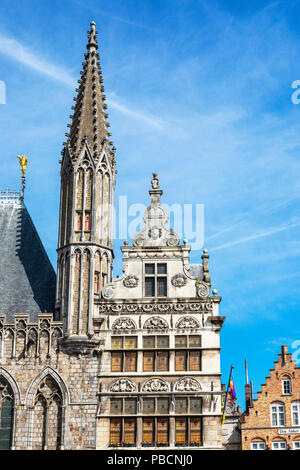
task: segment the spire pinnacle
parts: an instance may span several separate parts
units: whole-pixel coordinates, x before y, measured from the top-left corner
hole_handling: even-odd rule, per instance
[[[84,144],[88,146],[92,156],[96,161],[105,141],[107,144],[111,154],[111,159],[114,160],[112,147],[113,145],[109,138],[111,135],[107,128],[111,126],[107,121],[108,114],[106,112],[106,107],[103,80],[100,64],[100,57],[97,51],[98,47],[96,25],[92,20],[88,34],[87,51],[84,56],[83,68],[81,72],[81,77],[78,81],[79,87],[75,89],[77,94],[74,98],[75,104],[72,108],[74,112],[70,117],[72,121],[68,126],[70,131],[66,133],[67,141],[63,143],[69,150],[72,161],[76,161]]]

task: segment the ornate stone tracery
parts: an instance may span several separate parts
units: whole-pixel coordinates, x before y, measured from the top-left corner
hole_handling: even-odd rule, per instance
[[[131,392],[136,391],[136,386],[131,380],[125,379],[118,379],[110,385],[110,391],[115,392]]]
[[[157,329],[161,330],[164,329],[168,329],[168,325],[167,321],[162,318],[157,316],[152,316],[154,317],[150,317],[144,324],[144,329],[152,330]]]
[[[137,328],[136,324],[135,323],[131,318],[127,317],[121,317],[114,322],[112,326],[112,330],[132,330]]]
[[[200,328],[200,325],[198,321],[194,318],[190,316],[186,316],[181,318],[180,318],[176,324],[175,327],[179,329],[192,328]]]
[[[187,391],[197,391],[201,390],[201,388],[200,384],[196,379],[188,377],[186,377],[177,381],[175,385],[175,390],[180,392]]]
[[[169,386],[166,382],[159,378],[153,378],[144,383],[142,390],[146,392],[165,392],[169,391]]]

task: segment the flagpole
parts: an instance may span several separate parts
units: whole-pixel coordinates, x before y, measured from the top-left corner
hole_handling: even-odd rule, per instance
[[[232,364],[231,367],[228,383],[226,393],[224,404],[222,419],[222,425],[224,424],[225,414],[227,399],[230,383],[230,381],[232,376],[232,372],[234,367]]]

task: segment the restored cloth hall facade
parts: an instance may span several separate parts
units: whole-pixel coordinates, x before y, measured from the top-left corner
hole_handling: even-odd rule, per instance
[[[85,57],[61,161],[61,188],[56,277],[24,203],[23,193],[0,193],[0,230],[2,241],[0,253],[0,449],[58,449],[157,448],[222,449],[221,408],[220,332],[224,319],[219,313],[220,298],[215,290],[211,291],[207,251],[203,250],[201,263],[192,265],[189,260],[190,246],[168,227],[168,215],[161,204],[162,191],[157,174],[153,173],[149,191],[150,203],[144,215],[145,226],[133,237],[131,246],[126,240],[121,249],[123,257],[123,275],[113,279],[113,212],[116,166],[115,151],[110,136],[95,25],[92,21]]]

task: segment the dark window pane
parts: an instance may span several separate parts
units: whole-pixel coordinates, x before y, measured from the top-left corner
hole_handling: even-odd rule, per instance
[[[158,351],[157,354],[157,371],[167,371],[169,370],[168,357],[168,352],[166,351]]]
[[[187,337],[185,336],[176,336],[175,339],[175,347],[186,347],[187,345]]]
[[[167,274],[167,264],[163,263],[159,263],[157,266],[157,274]]]
[[[154,297],[155,295],[155,279],[151,277],[152,278],[145,278],[145,294],[146,296],[150,296]]]
[[[136,414],[136,399],[126,399],[125,402],[125,414]]]
[[[143,347],[146,348],[155,348],[155,336],[150,336],[146,337],[143,337]]]
[[[191,398],[190,401],[190,412],[193,413],[197,414],[201,413],[201,398]]]
[[[175,405],[175,412],[178,414],[183,413],[187,413],[187,399],[185,398],[176,398]]]
[[[110,405],[110,410],[111,414],[117,415],[118,414],[122,414],[122,399],[111,399]]]
[[[189,336],[189,347],[201,347],[201,336]]]
[[[157,337],[157,347],[160,348],[168,348],[169,346],[169,337],[167,336],[161,336]]]
[[[146,264],[145,267],[145,273],[148,274],[155,274],[155,265],[153,264]]]
[[[158,277],[157,280],[157,296],[167,296],[167,278],[165,277]]]
[[[157,413],[160,414],[167,414],[169,406],[168,407],[169,402],[168,398],[157,398]]]
[[[155,412],[155,402],[153,398],[144,398],[143,401],[143,413],[148,414],[154,414]]]

